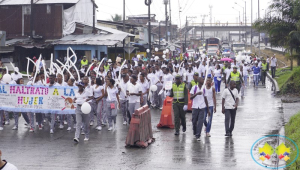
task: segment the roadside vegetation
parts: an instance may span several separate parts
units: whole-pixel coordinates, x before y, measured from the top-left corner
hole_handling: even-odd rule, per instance
[[[280,68],[276,70],[275,78],[277,82],[280,89],[280,93],[283,94],[288,94],[300,95],[300,67],[296,67],[292,70],[289,68]]]
[[[300,122],[300,112],[298,112],[298,113],[291,117],[289,121],[285,126],[285,135],[289,138],[293,140],[297,145],[299,148],[300,144],[300,130],[299,126]],[[290,166],[286,169],[290,170],[293,170],[300,169],[300,157],[298,157],[296,161]],[[290,160],[287,161],[287,165],[291,163],[296,157],[297,156],[297,152],[295,151],[290,154]],[[287,147],[289,147],[288,145]]]

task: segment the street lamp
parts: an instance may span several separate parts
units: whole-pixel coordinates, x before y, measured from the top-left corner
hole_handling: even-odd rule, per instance
[[[246,30],[246,21],[247,23],[246,14],[246,1],[243,2],[245,2],[245,6],[244,7],[240,5],[236,2],[234,3],[237,5],[242,8],[243,8],[243,17],[245,28],[245,35],[244,36],[246,37],[244,37],[247,44]]]
[[[239,24],[240,22],[240,11],[236,9],[233,7],[232,6],[233,9],[239,12]],[[241,41],[240,34],[240,28],[239,31],[239,41]]]
[[[148,23],[149,21],[148,26],[148,40],[150,52],[151,50],[151,17],[150,10],[150,6],[152,2],[152,0],[145,0],[145,5],[148,6],[148,21],[149,19]],[[150,58],[150,55],[147,57]]]

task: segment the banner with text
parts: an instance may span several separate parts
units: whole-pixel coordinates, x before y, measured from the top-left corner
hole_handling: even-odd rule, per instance
[[[1,84],[0,87],[0,110],[10,111],[15,112],[32,112],[36,113],[69,114],[75,114],[76,104],[72,102],[75,97],[75,92],[79,89],[76,87],[66,87],[54,86],[50,87],[42,86],[35,86],[13,85],[8,85],[10,84],[5,85]]]

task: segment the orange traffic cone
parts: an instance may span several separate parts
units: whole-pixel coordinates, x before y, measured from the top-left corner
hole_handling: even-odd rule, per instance
[[[173,115],[174,115],[172,107],[173,98],[172,98],[168,96],[167,96],[164,101],[163,108],[161,114],[160,123],[156,126],[159,128],[165,127],[169,128],[173,128],[175,127],[174,124],[174,120]]]

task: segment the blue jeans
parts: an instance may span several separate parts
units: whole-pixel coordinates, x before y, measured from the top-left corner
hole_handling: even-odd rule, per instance
[[[244,81],[244,85],[247,86],[248,75],[244,75],[243,77]]]
[[[253,75],[254,85],[257,86],[258,86],[259,80],[259,75]]]
[[[206,119],[207,115],[208,117],[208,108],[205,108],[204,124],[206,127],[206,133],[210,133],[212,123],[213,113],[213,106],[209,106],[209,110],[211,115],[209,116],[207,120]]]
[[[218,82],[217,77],[214,77],[215,87],[216,92],[220,92],[221,79],[220,82],[219,80]],[[220,78],[221,78],[221,77],[220,76]]]

